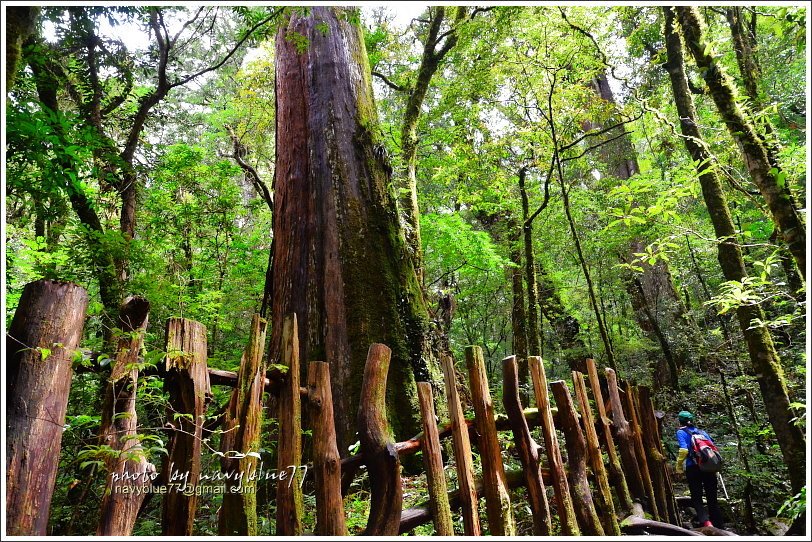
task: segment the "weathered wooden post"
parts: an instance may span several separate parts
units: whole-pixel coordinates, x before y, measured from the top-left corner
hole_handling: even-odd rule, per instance
[[[469,373],[472,397],[475,414],[475,425],[480,437],[478,443],[482,464],[483,487],[486,503],[486,509],[490,534],[498,536],[515,536],[515,523],[511,509],[507,483],[499,446],[495,424],[493,406],[489,389],[482,350],[477,346],[468,346],[465,351],[467,368]]]
[[[602,523],[607,534],[613,536],[620,536],[620,531],[615,511],[613,500],[607,475],[604,465],[594,419],[587,395],[583,374],[577,371],[572,371],[573,383],[580,407],[581,414],[586,437],[587,448],[593,473],[595,477],[597,484]]]
[[[580,532],[571,497],[569,485],[564,468],[549,399],[546,376],[541,356],[529,356],[528,362],[541,424],[554,492],[556,497],[557,507],[562,533],[568,536],[579,536]]]
[[[429,382],[417,382],[417,388],[419,402],[423,424],[423,431],[422,448],[433,519],[437,536],[453,536],[454,532],[442,459],[442,455],[435,414],[433,393]]]
[[[166,422],[170,433],[167,456],[163,469],[162,478],[168,489],[163,497],[162,518],[162,531],[164,535],[183,536],[192,535],[198,497],[195,491],[199,483],[201,466],[202,431],[206,406],[211,397],[210,384],[207,366],[207,349],[206,328],[200,322],[179,318],[169,318],[166,327],[166,375],[163,388],[169,393],[169,405]]]
[[[545,489],[540,470],[540,461],[537,444],[532,437],[524,415],[520,397],[518,375],[518,369],[515,355],[503,359],[503,402],[512,430],[516,447],[518,451],[526,481],[533,520],[533,531],[535,535],[550,536],[552,528],[550,518],[550,512]]]
[[[302,480],[301,467],[302,446],[300,376],[300,351],[298,333],[298,323],[296,314],[285,316],[282,332],[281,364],[288,367],[287,377],[283,384],[278,397],[278,427],[277,472],[281,475],[285,472],[285,478],[277,481],[276,506],[276,535],[296,536],[302,534],[303,499],[301,486]]]
[[[606,373],[613,423],[615,434],[619,442],[620,456],[626,480],[632,497],[638,499],[641,503],[646,501],[647,496],[635,450],[634,438],[628,422],[625,417],[619,393],[615,371],[610,368],[605,368]]]
[[[611,429],[611,423],[606,413],[603,397],[594,359],[586,359],[589,380],[598,414],[598,420],[601,425],[601,433],[607,453],[609,474],[614,486],[620,506],[624,514],[628,515],[632,508],[632,499],[620,461],[616,451]]]
[[[604,532],[593,501],[587,478],[586,463],[587,452],[585,439],[581,430],[568,388],[564,381],[557,381],[549,384],[555,398],[561,423],[561,428],[565,435],[565,440],[568,457],[569,481],[575,508],[575,512],[582,530],[586,534],[596,536],[603,536]]]
[[[259,451],[262,420],[262,400],[265,376],[263,356],[267,325],[266,320],[255,313],[252,319],[248,342],[242,356],[236,384],[224,415],[220,451],[225,455],[220,459],[222,472],[228,475],[225,480],[225,490],[218,518],[218,534],[225,535],[256,536],[258,532],[256,489],[257,457]],[[238,452],[242,457],[233,457]]]
[[[331,536],[347,536],[347,530],[341,488],[341,466],[335,430],[329,364],[321,361],[314,361],[309,363],[307,384],[308,394],[308,409],[310,413],[313,436],[313,464],[316,505],[316,521],[315,534]]]
[[[387,376],[391,354],[391,350],[387,346],[375,343],[370,346],[365,367],[358,414],[359,437],[362,455],[368,468],[371,490],[371,504],[367,526],[364,532],[365,536],[378,536],[397,535],[400,523],[400,516],[402,508],[402,485],[400,476],[401,468],[399,457],[389,430],[385,401]]]
[[[629,420],[629,424],[632,434],[635,451],[636,456],[639,462],[640,471],[651,513],[655,520],[661,520],[658,508],[645,449],[638,419],[634,397],[634,389],[627,381],[624,386],[625,390],[625,405]]]
[[[143,343],[150,306],[146,299],[139,297],[129,297],[121,306],[119,316],[119,327],[122,333],[118,340],[117,352],[110,378],[106,387],[102,411],[100,433],[100,442],[118,451],[122,454],[107,460],[107,483],[100,509],[100,516],[96,534],[102,536],[130,536],[139,510],[155,475],[155,467],[147,461],[136,437],[138,430],[138,421],[136,411],[136,395],[139,372],[138,359]]]
[[[452,443],[456,463],[460,505],[462,512],[464,535],[469,536],[477,536],[481,535],[481,529],[478,508],[478,499],[474,475],[470,441],[467,423],[465,419],[456,385],[455,371],[453,361],[449,355],[441,354],[441,361],[450,418],[452,437]]]
[[[88,295],[85,289],[75,284],[48,280],[38,280],[25,286],[7,334],[6,351],[6,439],[6,465],[7,473],[6,496],[6,534],[18,536],[43,536],[47,534],[49,508],[55,482],[72,374],[72,357],[81,340],[88,302]]]
[[[670,481],[668,477],[666,457],[663,451],[656,420],[648,388],[640,386],[634,388],[635,395],[634,399],[637,406],[642,434],[655,493],[659,514],[662,520],[677,524],[679,520],[676,514],[676,507],[673,501],[673,494],[670,490]]]

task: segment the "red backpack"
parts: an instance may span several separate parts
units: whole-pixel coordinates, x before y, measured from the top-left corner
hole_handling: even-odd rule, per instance
[[[718,448],[711,439],[700,432],[692,433],[684,429],[682,430],[689,435],[690,441],[689,455],[695,462],[701,471],[713,473],[720,472],[723,460]]]

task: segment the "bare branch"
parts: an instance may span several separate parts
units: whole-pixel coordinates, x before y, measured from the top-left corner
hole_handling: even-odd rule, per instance
[[[394,90],[401,92],[409,92],[408,88],[401,85],[396,84],[381,73],[377,71],[372,71],[370,74],[382,80],[386,85]]]

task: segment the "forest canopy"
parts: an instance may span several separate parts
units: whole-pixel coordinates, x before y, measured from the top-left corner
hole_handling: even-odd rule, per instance
[[[365,398],[380,398],[394,443],[422,434],[419,382],[431,382],[440,423],[454,415],[446,407],[443,360],[456,364],[459,390],[474,386],[466,371],[466,347],[478,344],[493,397],[504,393],[502,359],[516,356],[519,407],[536,405],[530,358],[540,355],[548,382],[561,381],[578,391],[576,371],[588,375],[588,359],[647,389],[659,414],[666,462],[676,459],[677,411],[692,411],[722,451],[728,528],[739,534],[783,534],[805,522],[808,340],[807,256],[808,188],[808,8],[800,5],[666,7],[606,5],[440,6],[409,3],[395,7],[222,6],[210,5],[6,6],[4,223],[5,378],[18,382],[19,351],[35,351],[42,364],[69,343],[9,348],[28,311],[40,310],[27,291],[32,282],[74,283],[87,292],[56,296],[86,308],[73,314],[77,342],[65,358],[63,421],[42,525],[8,534],[86,535],[103,532],[98,509],[110,511],[109,477],[128,460],[139,464],[140,472],[161,472],[178,451],[167,429],[192,428],[199,473],[232,468],[227,451],[276,466],[289,404],[307,403],[308,363],[328,362],[337,452],[345,460],[370,445],[355,415]],[[273,484],[262,481],[254,498],[230,504],[222,495],[198,495],[189,522],[167,527],[168,497],[147,498],[112,521],[131,534],[282,534],[284,513]],[[344,495],[348,534],[360,533],[367,522],[372,475],[364,471]],[[388,385],[375,397],[366,387],[370,345],[387,345]],[[403,507],[423,505],[429,481],[404,459],[403,479],[416,488]],[[181,379],[187,346],[205,360],[204,382]],[[305,461],[316,450],[311,419],[302,414],[295,427]],[[517,535],[540,532],[522,498],[513,498]],[[527,466],[512,432],[499,431],[506,464]],[[324,527],[311,511],[293,527],[295,535]],[[201,424],[172,409],[185,397],[199,410]],[[130,445],[109,436],[123,433],[139,444],[136,456],[121,457]],[[6,416],[7,450],[24,444],[9,435],[17,422]],[[294,378],[287,372],[292,348],[302,370]],[[316,501],[315,490],[303,480],[305,508]],[[440,534],[428,521],[409,533]],[[39,388],[10,390],[16,402]],[[256,428],[233,420],[256,414]],[[258,377],[238,382],[249,366]],[[496,400],[497,417],[510,413]]]

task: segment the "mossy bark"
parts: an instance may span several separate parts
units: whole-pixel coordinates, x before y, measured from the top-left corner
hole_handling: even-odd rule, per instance
[[[226,479],[226,488],[218,518],[218,534],[223,535],[253,536],[258,534],[256,483],[252,476],[257,471],[257,458],[249,453],[259,453],[262,419],[262,397],[264,389],[264,366],[263,359],[267,324],[266,320],[255,314],[252,319],[248,343],[242,357],[236,385],[226,410],[220,449],[226,456],[220,459],[223,473],[231,473],[234,477]],[[234,451],[245,455],[240,459],[233,458]]]
[[[666,21],[665,30],[668,60],[666,66],[671,82],[686,147],[701,174],[699,178],[703,195],[718,240],[718,258],[725,280],[742,282],[747,275],[740,247],[735,242],[736,231],[721,182],[715,170],[713,157],[709,153],[698,128],[693,100],[687,86],[682,45],[679,35],[674,30],[674,13],[670,8],[664,8]],[[738,319],[758,381],[769,419],[775,432],[788,472],[793,492],[797,492],[805,486],[806,443],[803,429],[794,422],[798,415],[792,407],[784,377],[781,362],[767,328],[753,323],[764,320],[764,315],[759,305],[741,305],[736,312]],[[696,23],[696,14],[686,13],[690,24]],[[677,13],[687,8],[677,8]]]
[[[441,33],[441,27],[446,17],[446,7],[437,6],[433,8],[428,26],[423,52],[414,85],[407,89],[408,93],[401,132],[402,159],[406,169],[406,182],[401,200],[404,213],[406,238],[419,282],[423,283],[423,258],[419,219],[419,208],[417,194],[417,169],[418,123],[422,107],[433,76],[439,68],[444,57],[456,45],[457,37],[456,32]],[[449,20],[447,24],[457,24],[464,18],[466,11],[464,6],[455,7],[455,15],[453,23]]]
[[[522,214],[523,222],[522,231],[524,254],[524,273],[527,289],[527,298],[528,298],[526,331],[527,335],[527,355],[541,356],[541,342],[539,320],[538,284],[536,278],[535,255],[533,245],[533,226],[530,217],[529,200],[526,185],[527,167],[522,167],[518,173],[518,184],[521,196]]]
[[[103,536],[131,536],[139,509],[146,495],[144,490],[150,486],[155,468],[146,458],[136,437],[138,430],[138,420],[136,410],[137,383],[139,374],[138,362],[148,321],[149,301],[139,297],[131,297],[122,304],[119,315],[119,327],[122,331],[112,372],[105,390],[100,433],[100,444],[109,446],[122,454],[107,460],[107,479],[105,491],[100,508],[100,516],[96,534]]]
[[[36,30],[36,20],[41,9],[37,6],[10,6],[5,10],[6,22],[6,89],[7,93],[12,89],[20,63],[23,43]]]
[[[704,36],[704,21],[698,10],[692,7],[677,7],[676,11],[686,44],[696,62],[710,91],[711,96],[726,126],[739,147],[744,161],[752,179],[762,194],[776,226],[780,231],[797,263],[801,275],[806,279],[806,227],[797,207],[786,171],[782,171],[776,155],[776,146],[766,144],[764,135],[757,132],[749,117],[739,106],[736,100],[736,91],[733,83],[715,57],[713,49]]]
[[[339,450],[343,455],[356,439],[354,417],[357,408],[366,353],[371,343],[380,342],[392,348],[387,397],[389,421],[396,436],[406,438],[418,432],[420,427],[414,379],[439,382],[441,377],[427,346],[428,317],[422,292],[399,222],[389,166],[377,149],[380,144],[368,62],[361,30],[340,8],[313,7],[307,15],[293,14],[276,38],[277,150],[274,186],[273,318],[270,360],[279,358],[283,315],[295,312],[299,319],[302,360],[322,359],[330,364]],[[294,32],[308,39],[306,50],[300,51],[288,37]]]

